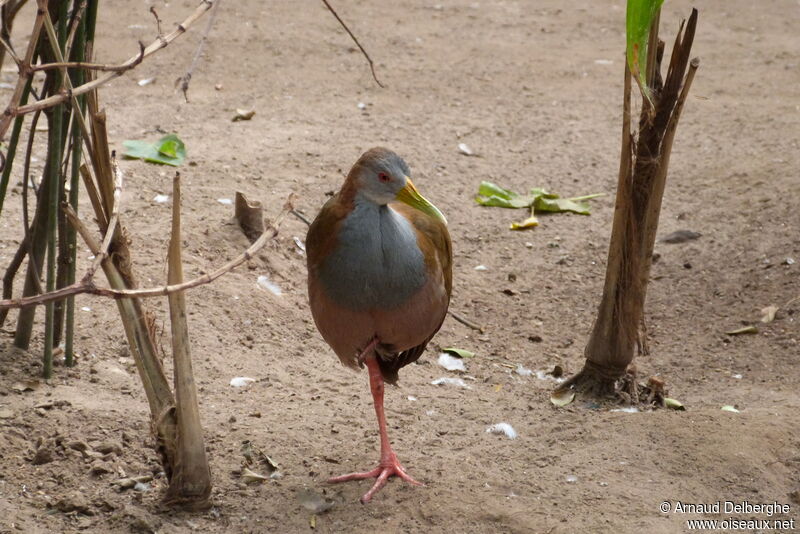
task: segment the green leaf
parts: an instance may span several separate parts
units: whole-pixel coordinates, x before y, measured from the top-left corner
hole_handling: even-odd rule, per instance
[[[452,354],[460,358],[470,358],[475,356],[475,353],[462,349],[455,348],[451,347],[441,349],[445,352]]]
[[[532,188],[529,193],[529,196],[535,199],[535,198],[542,197],[550,199],[559,198],[559,195],[551,193],[546,190],[542,188]]]
[[[684,405],[679,401],[675,399],[665,397],[664,402],[665,406],[670,409],[680,411],[685,411]]]
[[[650,96],[645,77],[648,51],[648,44],[650,29],[653,21],[664,0],[628,0],[626,14],[626,38],[627,42],[626,51],[627,61],[631,74],[637,81],[644,96],[649,100]]]
[[[477,203],[485,206],[511,208],[524,208],[530,206],[534,199],[529,196],[521,196],[514,192],[500,187],[490,182],[482,181],[479,187],[478,194],[475,199]]]
[[[561,212],[571,212],[584,215],[590,215],[590,209],[588,204],[583,202],[576,202],[570,199],[538,197],[534,203],[535,209],[539,211],[552,212],[558,213]]]
[[[520,195],[490,182],[484,181],[480,183],[475,201],[484,206],[510,208],[530,208],[531,214],[528,218],[520,222],[513,222],[510,226],[510,230],[521,230],[535,227],[540,224],[535,214],[536,211],[550,212],[572,212],[589,216],[590,211],[589,206],[585,201],[604,195],[603,193],[586,195],[572,198],[560,198],[558,194],[551,193],[542,188],[532,188],[527,195]]]
[[[128,158],[137,159],[142,159],[149,162],[174,166],[179,166],[184,162],[186,155],[186,151],[185,144],[174,134],[170,134],[163,137],[154,143],[149,143],[145,141],[131,140],[123,141],[123,145],[126,149],[123,155]]]
[[[493,183],[485,181],[482,181],[479,186],[478,195],[487,197],[494,196],[504,199],[510,199],[519,196],[512,191],[503,188]]]

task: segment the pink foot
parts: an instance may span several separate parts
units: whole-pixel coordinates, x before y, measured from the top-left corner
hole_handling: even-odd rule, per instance
[[[362,496],[360,500],[362,504],[367,504],[378,490],[379,491],[386,484],[389,477],[396,476],[413,485],[422,486],[424,485],[408,475],[403,467],[399,462],[394,452],[391,452],[387,458],[382,458],[379,466],[372,470],[367,472],[353,473],[331,478],[327,481],[330,483],[336,483],[369,478],[377,478],[376,482],[368,492]]]

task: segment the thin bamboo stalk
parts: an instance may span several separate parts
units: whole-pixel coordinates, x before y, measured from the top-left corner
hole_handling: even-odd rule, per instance
[[[56,241],[57,253],[55,260],[56,269],[54,285],[56,289],[66,286],[69,266],[69,251],[66,238],[67,225],[63,214],[58,208],[58,203],[66,197],[66,162],[65,153],[68,149],[68,140],[71,136],[72,124],[74,120],[74,114],[70,114],[71,119],[66,127],[67,110],[62,106],[61,117],[62,124],[59,133],[58,191],[55,209],[56,223],[56,236],[52,238]],[[59,3],[57,26],[57,49],[62,55],[66,47],[68,32],[67,27],[69,2],[65,0]],[[52,341],[52,346],[56,347],[60,344],[64,327],[65,303],[61,301],[54,304],[54,311]],[[67,73],[63,72],[59,89],[63,89],[67,83]],[[50,354],[50,362],[52,367],[52,354]]]
[[[69,202],[76,214],[78,213],[80,178],[82,131],[74,128],[72,142],[72,153]],[[70,367],[75,364],[74,351],[75,301],[73,295],[66,300],[65,353],[65,366]],[[87,32],[87,17],[81,15],[86,8],[86,1],[80,3],[80,18],[75,31],[75,37],[71,49],[71,57],[76,61],[82,61],[86,60]],[[70,256],[69,270],[67,276],[67,285],[75,284],[76,279],[77,247],[77,237],[76,232],[72,226],[68,226],[66,238]],[[84,82],[85,74],[81,69],[71,73],[73,86],[80,85]],[[86,104],[85,96],[81,94],[78,98],[78,109],[73,108],[72,113],[85,114]],[[96,20],[96,16],[91,19],[92,25]],[[78,0],[73,4],[78,7]]]
[[[56,282],[57,226],[59,199],[63,191],[63,186],[61,178],[61,163],[63,147],[63,128],[64,108],[61,104],[54,107],[48,135],[49,139],[48,150],[49,171],[46,178],[49,182],[48,196],[42,198],[39,202],[46,201],[47,276],[46,281],[46,291],[50,292],[56,290]],[[56,337],[55,329],[56,325],[55,303],[46,305],[45,312],[45,333],[43,357],[43,369],[42,374],[45,379],[49,379],[52,375],[54,342]],[[65,33],[68,2],[61,2],[59,9],[59,28],[62,32],[63,39],[55,40],[52,32],[49,36],[54,49],[58,46],[59,50],[63,49],[66,37]],[[51,90],[58,91],[63,83],[63,73],[56,73],[56,84]],[[45,21],[49,23],[49,14],[45,14]]]

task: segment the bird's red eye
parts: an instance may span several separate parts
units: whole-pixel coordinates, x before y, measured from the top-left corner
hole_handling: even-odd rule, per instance
[[[389,175],[387,173],[381,172],[378,176],[379,180],[383,183],[386,183],[390,181],[391,179]]]

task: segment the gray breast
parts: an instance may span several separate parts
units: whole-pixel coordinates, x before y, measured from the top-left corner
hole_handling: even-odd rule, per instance
[[[416,235],[410,223],[391,208],[358,199],[354,209],[341,225],[336,249],[320,266],[320,279],[328,295],[338,304],[354,310],[365,310],[377,308],[393,308],[401,305],[425,284],[426,278],[424,258],[417,244]]]

